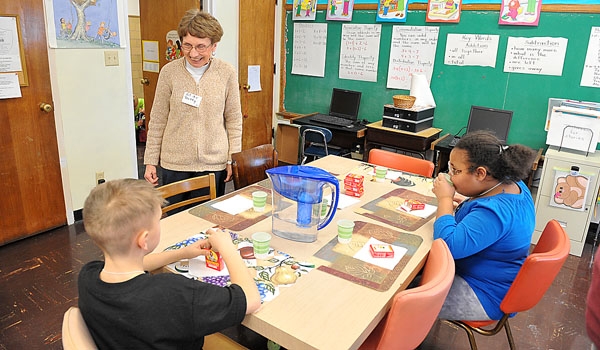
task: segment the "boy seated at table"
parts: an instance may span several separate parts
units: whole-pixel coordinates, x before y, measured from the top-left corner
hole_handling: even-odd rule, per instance
[[[91,261],[81,268],[78,281],[79,297],[79,308],[94,340],[99,348],[129,348],[134,349],[157,348],[202,349],[205,336],[240,323],[246,315],[255,311],[260,307],[260,296],[256,285],[228,233],[224,231],[211,229],[207,231],[208,239],[178,250],[150,254],[157,246],[160,240],[160,226],[161,210],[164,200],[157,188],[143,180],[122,179],[106,182],[94,188],[84,203],[83,214],[86,231],[103,252],[105,261]],[[220,252],[228,268],[232,285],[227,287],[221,287],[188,278],[182,275],[169,273],[151,274],[147,272],[181,259],[198,256],[210,248]]]

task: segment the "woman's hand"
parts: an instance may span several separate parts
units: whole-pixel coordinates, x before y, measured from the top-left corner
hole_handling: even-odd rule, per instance
[[[231,164],[227,164],[226,167],[226,171],[227,175],[224,181],[224,182],[228,182],[228,181],[232,180],[232,166]]]
[[[158,183],[158,178],[156,168],[156,166],[147,164],[146,167],[144,177],[148,182],[156,186]]]

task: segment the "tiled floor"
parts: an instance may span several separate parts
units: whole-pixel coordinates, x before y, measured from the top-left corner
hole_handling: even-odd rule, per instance
[[[101,253],[85,233],[81,222],[0,247],[0,349],[61,349],[61,327],[63,314],[69,306],[77,305],[77,274],[82,265],[88,261],[101,258]],[[590,260],[591,256],[591,244],[586,244],[582,257],[569,256],[559,275],[540,303],[531,310],[519,314],[511,320],[511,327],[518,349],[589,349],[591,344],[585,333],[585,301],[591,278]],[[468,339],[463,331],[438,320],[420,348],[425,349],[469,349]],[[246,329],[230,329],[225,333],[251,349],[266,349],[266,340]],[[504,332],[492,337],[476,336],[479,349],[509,349]]]

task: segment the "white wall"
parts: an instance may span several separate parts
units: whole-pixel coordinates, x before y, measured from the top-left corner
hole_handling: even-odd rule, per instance
[[[82,209],[85,199],[95,184],[96,172],[103,171],[107,180],[128,177],[137,178],[137,160],[133,124],[130,48],[118,48],[119,66],[104,66],[104,49],[52,49],[48,50],[61,167],[68,223],[74,222],[73,211]],[[128,46],[129,40],[126,2],[115,2],[119,8],[119,34],[124,36],[124,41]]]

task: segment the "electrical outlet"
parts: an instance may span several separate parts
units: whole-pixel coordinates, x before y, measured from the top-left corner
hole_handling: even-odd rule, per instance
[[[119,64],[118,51],[110,50],[112,51],[104,51],[105,65],[106,66],[118,66]]]
[[[96,173],[96,184],[100,184],[100,183],[105,181],[104,171],[99,171],[97,172]]]

